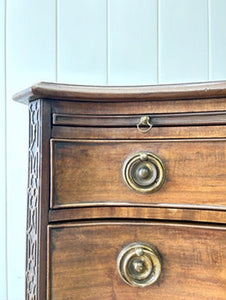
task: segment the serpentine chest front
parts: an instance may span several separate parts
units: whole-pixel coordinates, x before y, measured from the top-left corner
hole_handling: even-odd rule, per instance
[[[179,85],[134,87],[97,87],[40,83],[16,95],[15,100],[28,103],[30,119],[28,203],[27,221],[26,299],[122,300],[127,299],[210,299],[221,300],[226,298],[226,132],[226,82]]]

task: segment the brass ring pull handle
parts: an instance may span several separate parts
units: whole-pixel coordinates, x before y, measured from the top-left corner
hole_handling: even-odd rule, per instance
[[[137,128],[140,132],[145,133],[149,131],[150,129],[151,131],[152,125],[150,121],[150,117],[148,116],[142,116],[140,119],[139,123],[137,124]],[[144,128],[141,126],[145,126]]]
[[[146,193],[153,192],[159,190],[163,184],[165,179],[165,169],[163,163],[160,158],[156,155],[152,153],[148,152],[138,152],[127,159],[124,164],[123,169],[123,177],[126,184],[132,189],[139,192]]]
[[[124,282],[131,286],[138,287],[145,287],[150,285],[157,281],[161,273],[161,258],[159,253],[157,249],[152,245],[146,243],[139,242],[133,243],[128,245],[122,249],[118,256],[117,263],[117,268],[120,275]]]

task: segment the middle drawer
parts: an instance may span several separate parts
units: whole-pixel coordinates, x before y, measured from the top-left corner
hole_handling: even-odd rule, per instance
[[[226,192],[226,146],[224,140],[151,140],[128,140],[124,141],[104,140],[74,140],[52,139],[51,144],[51,208],[105,205],[136,205],[155,206],[159,205],[168,207],[175,206],[179,207],[200,205],[206,207],[213,206],[223,209],[226,204],[225,196]],[[134,182],[141,186],[147,183],[155,184],[158,180],[159,171],[152,159],[151,155],[160,159],[163,167],[163,179],[158,188],[146,193],[135,189],[126,182],[126,171]],[[139,159],[141,154],[150,155],[143,162]],[[125,171],[129,163],[133,164],[133,170]]]

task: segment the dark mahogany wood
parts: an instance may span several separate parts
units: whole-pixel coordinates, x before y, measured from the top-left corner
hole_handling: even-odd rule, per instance
[[[176,300],[180,299],[193,300],[208,299],[221,300],[225,299],[226,283],[226,226],[201,226],[170,223],[138,222],[106,222],[84,223],[53,225],[49,227],[49,270],[49,300],[56,299],[95,300],[103,299],[108,300],[116,299],[121,300],[154,299],[152,300],[167,299]],[[142,241],[147,242],[158,248],[162,258],[162,272],[158,281],[151,286],[143,288],[129,286],[120,279],[116,266],[116,260],[119,253],[124,246],[134,241]]]
[[[105,87],[72,85],[41,82],[14,96],[14,100],[28,104],[30,118],[27,229],[26,300],[61,300],[72,299],[85,300],[186,299],[190,300],[209,299],[224,300],[226,293],[226,114],[226,81],[215,82],[129,87]],[[116,263],[117,257],[122,248],[131,242],[147,242],[155,245],[160,252],[162,260],[162,274],[154,285],[143,288],[134,288],[124,283],[118,274]],[[165,182],[159,190],[150,194],[138,193],[128,187],[123,180],[122,170],[125,160],[131,155],[140,151],[147,151],[155,154],[162,159],[166,171]],[[143,116],[149,116],[152,129],[145,133],[138,130],[137,125]]]
[[[52,112],[59,114],[71,114],[73,113],[87,115],[91,115],[95,114],[100,115],[122,115],[148,114],[183,113],[225,111],[226,109],[226,98],[208,98],[206,99],[201,99],[181,100],[168,100],[158,101],[152,100],[148,101],[128,102],[96,102],[68,101],[60,101],[58,100],[52,101]]]
[[[119,116],[111,115],[107,116],[99,115],[85,115],[53,114],[53,125],[71,126],[88,127],[136,127],[137,123],[138,125],[142,116],[143,115],[117,115]],[[215,125],[226,124],[226,112],[205,112],[203,113],[198,113],[176,114],[164,114],[146,115],[150,118],[150,122],[154,127],[185,126],[193,126],[198,125],[202,126],[207,125]]]
[[[100,139],[109,140],[113,139],[124,140],[128,138],[136,140],[142,140],[171,139],[182,139],[219,138],[226,138],[226,126],[201,126],[161,127],[154,127],[148,132],[144,134],[138,131],[136,127],[132,127],[128,128],[122,127],[115,129],[116,128],[90,127],[83,127],[61,126],[53,126],[52,131],[52,138],[71,139],[78,139],[95,140]]]
[[[222,82],[195,83],[163,85],[143,86],[120,86],[116,87],[106,86],[87,86],[64,84],[57,84],[46,82],[41,82],[35,85],[30,88],[19,93],[14,96],[15,100],[22,102],[30,101],[38,98],[53,99],[59,99],[73,101],[78,100],[91,102],[90,101],[104,102],[108,101],[115,102],[119,102],[143,100],[158,100],[193,99],[226,97],[226,84],[223,80]]]
[[[108,205],[118,205],[131,206],[135,205],[166,206],[175,205],[179,207],[188,205],[192,206],[197,205],[205,205],[213,208],[216,206],[226,207],[226,140],[191,140],[154,140],[150,141],[142,140],[125,140],[120,141],[114,140],[110,141],[96,140],[89,141],[81,140],[51,140],[51,208],[83,206]],[[130,155],[142,151],[147,151],[158,155],[162,160],[165,166],[166,172],[166,179],[164,184],[160,190],[154,193],[143,194],[129,189],[124,182],[122,176],[122,170],[124,162]]]
[[[137,206],[132,206],[127,207],[123,206],[113,206],[81,207],[73,208],[57,209],[53,209],[49,211],[49,220],[51,223],[75,220],[110,219],[115,219],[126,220],[130,219],[149,220],[162,220],[184,221],[188,221],[212,223],[226,224],[226,214],[225,210],[220,209],[218,210],[208,209],[203,207],[189,208],[178,208],[177,206],[169,208],[165,207]]]

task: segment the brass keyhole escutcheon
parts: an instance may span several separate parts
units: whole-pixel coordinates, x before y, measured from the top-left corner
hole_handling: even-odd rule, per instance
[[[117,267],[119,274],[123,280],[129,285],[136,287],[145,287],[150,285],[157,281],[161,273],[161,258],[159,253],[157,249],[152,245],[147,243],[138,242],[132,243],[128,245],[122,249],[118,256],[117,263]]]
[[[123,166],[123,177],[126,184],[132,189],[139,192],[146,193],[154,192],[160,189],[164,182],[165,178],[165,169],[162,160],[156,155],[152,153],[148,152],[139,152],[134,154],[126,160]]]

